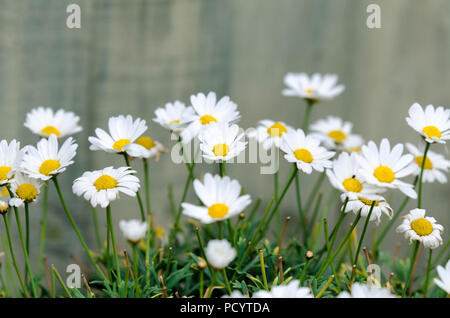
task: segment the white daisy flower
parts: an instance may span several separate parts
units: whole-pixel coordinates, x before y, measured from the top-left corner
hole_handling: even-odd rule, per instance
[[[201,222],[207,224],[227,219],[241,213],[251,202],[250,195],[244,195],[240,196],[241,190],[241,186],[237,180],[232,180],[227,176],[222,178],[218,175],[213,176],[207,172],[204,177],[204,183],[201,183],[198,179],[193,182],[195,193],[204,205],[205,206],[196,206],[186,202],[182,203],[183,211],[184,215],[197,219]]]
[[[192,107],[186,107],[185,104],[179,101],[175,101],[174,103],[168,103],[163,107],[157,108],[154,113],[156,117],[152,120],[159,124],[163,127],[171,131],[177,132],[181,132],[183,130],[186,119],[191,117],[194,115],[194,111]]]
[[[45,181],[65,171],[68,166],[74,163],[73,159],[75,156],[78,145],[74,143],[73,137],[69,137],[62,145],[60,149],[58,146],[58,140],[56,135],[51,134],[48,139],[43,138],[38,143],[36,148],[33,146],[28,146],[21,165],[22,171],[31,177],[40,179]]]
[[[256,139],[262,145],[265,150],[269,150],[273,147],[280,148],[282,141],[282,135],[288,131],[295,129],[285,124],[284,122],[278,121],[276,122],[272,120],[260,120],[255,130],[248,133],[248,137]]]
[[[405,238],[409,238],[411,244],[415,240],[420,241],[424,246],[432,249],[436,248],[443,243],[441,236],[444,230],[444,226],[437,224],[435,218],[431,217],[425,217],[426,209],[416,209],[418,208],[412,210],[405,216],[401,225],[397,227],[396,231],[404,234]]]
[[[13,180],[11,181],[10,188],[14,196],[9,200],[9,205],[17,207],[21,206],[25,203],[30,203],[34,202],[40,193],[40,189],[43,184],[39,179],[32,178],[17,171]]]
[[[306,287],[299,287],[300,283],[299,280],[293,280],[288,283],[289,284],[272,287],[270,291],[261,290],[253,294],[253,298],[314,298],[310,291],[310,289]]]
[[[384,214],[391,218],[392,218],[393,211],[389,204],[386,202],[385,198],[379,195],[371,194],[362,194],[359,196],[353,197],[348,201],[346,206],[345,213],[352,212],[356,214],[361,213],[361,216],[366,218],[369,214],[372,205],[375,200],[375,202],[369,222],[370,221],[375,221],[377,225],[380,223],[381,215]],[[340,198],[344,201],[344,197]]]
[[[318,73],[314,73],[310,78],[306,73],[287,73],[284,78],[284,83],[289,88],[283,89],[283,96],[295,96],[309,100],[312,102],[318,102],[322,100],[329,100],[340,94],[344,91],[345,87],[344,85],[336,85],[338,80],[338,76],[334,74],[328,74],[322,75]]]
[[[147,222],[143,222],[139,220],[135,219],[132,219],[127,221],[125,220],[120,220],[119,223],[119,227],[122,231],[123,235],[128,242],[132,244],[136,244],[140,242],[145,236],[147,232],[148,225]]]
[[[147,136],[141,136],[133,143],[126,146],[127,152],[131,157],[138,158],[147,159],[154,158],[155,161],[158,161],[161,154],[168,151],[161,143]]]
[[[95,131],[97,137],[90,136],[88,139],[91,144],[90,149],[94,151],[101,150],[111,153],[122,153],[127,152],[129,146],[137,140],[147,129],[146,121],[138,118],[134,121],[131,115],[124,116],[121,115],[109,118],[108,124],[109,134],[98,127]]]
[[[238,125],[233,125],[229,126],[228,123],[212,123],[206,127],[199,133],[198,137],[200,141],[200,149],[202,150],[204,158],[215,161],[227,161],[239,155],[246,148],[247,142],[241,141],[244,136],[244,133],[239,134],[239,129]]]
[[[43,137],[47,137],[53,134],[61,138],[80,132],[83,129],[78,124],[80,118],[72,112],[60,109],[55,112],[50,107],[40,107],[33,109],[26,114],[26,119],[24,126],[30,129],[33,133]]]
[[[448,260],[445,266],[445,268],[441,266],[437,266],[437,272],[439,276],[439,279],[437,278],[434,279],[435,284],[443,290],[448,294],[450,294],[450,260]]]
[[[82,176],[73,181],[72,189],[75,194],[83,197],[90,202],[93,207],[99,205],[103,208],[105,208],[113,201],[119,198],[119,192],[134,197],[140,186],[138,178],[132,174],[136,173],[128,167],[121,167],[116,169],[112,167],[108,167],[101,170],[84,172]]]
[[[356,154],[341,153],[338,158],[333,161],[332,169],[327,169],[326,173],[333,187],[343,192],[343,198],[349,197],[351,199],[357,199],[357,197],[363,194],[374,194],[382,192],[382,189],[373,186],[366,183],[365,181],[359,173],[360,167],[356,159]]]
[[[358,283],[353,283],[351,290],[351,294],[345,290],[339,294],[337,298],[396,298],[388,289],[383,287],[379,287],[375,285],[364,284]]]
[[[20,165],[22,161],[25,151],[25,149],[20,149],[20,143],[14,139],[9,143],[5,140],[1,140],[0,143],[0,186],[8,184],[13,177],[16,171],[20,169]]]
[[[423,110],[420,104],[414,103],[409,110],[409,117],[406,118],[407,123],[421,135],[427,142],[432,143],[436,142],[439,143],[445,143],[450,137],[450,109],[445,109],[441,106],[439,106],[435,109],[433,105],[429,105]]]
[[[329,116],[325,119],[321,119],[310,125],[310,129],[311,131],[310,135],[318,139],[323,142],[324,146],[330,149],[335,149],[345,141],[350,136],[352,129],[353,124],[350,122],[344,122],[341,118],[333,116]]]
[[[202,92],[191,96],[191,102],[194,113],[190,114],[186,114],[185,119],[188,125],[182,132],[181,135],[183,143],[187,143],[197,136],[204,127],[212,122],[233,124],[238,121],[240,117],[239,111],[237,111],[237,105],[227,96],[222,97],[219,101],[216,102],[216,94],[210,91],[206,97]]]
[[[413,172],[413,168],[410,164],[414,157],[410,154],[402,155],[403,151],[403,144],[396,144],[391,151],[389,140],[385,138],[381,141],[379,150],[374,141],[370,141],[367,146],[365,145],[362,147],[361,154],[357,154],[356,158],[361,167],[360,172],[363,178],[369,183],[378,187],[387,188],[396,188],[403,192],[406,195],[414,199],[417,199],[417,194],[413,188],[413,185],[404,182],[399,179],[409,175]]]
[[[233,261],[237,254],[236,250],[231,245],[226,239],[221,240],[211,240],[209,241],[205,250],[206,257],[208,262],[213,268],[218,269],[222,269],[226,267]]]
[[[446,160],[444,156],[434,152],[428,149],[427,154],[425,161],[423,176],[423,182],[433,183],[436,180],[441,183],[447,183],[447,176],[442,172],[448,172],[450,165],[450,161]],[[411,164],[414,168],[412,174],[418,176],[416,175],[420,175],[421,169],[423,163],[424,145],[420,144],[419,148],[407,142],[406,146],[410,153],[414,156],[414,160]]]
[[[339,145],[338,150],[343,151],[347,151],[345,152],[351,153],[356,152],[354,153],[359,153],[361,152],[361,148],[364,143],[364,139],[359,135],[355,134],[351,134]]]
[[[326,148],[319,146],[320,142],[319,140],[311,136],[305,136],[303,130],[298,129],[296,130],[289,131],[283,135],[283,140],[280,149],[286,153],[284,157],[287,161],[295,163],[299,169],[308,174],[314,169],[320,172],[324,171],[324,168],[332,168],[332,163],[329,159],[336,153],[328,151]]]

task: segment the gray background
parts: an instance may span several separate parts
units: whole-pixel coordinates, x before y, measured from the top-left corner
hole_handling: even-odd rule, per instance
[[[56,0],[0,0],[0,120],[1,138],[16,138],[25,143],[35,143],[38,139],[22,126],[26,112],[39,105],[69,109],[80,115],[84,131],[75,137],[80,145],[76,163],[60,179],[76,220],[89,240],[90,246],[95,247],[90,210],[87,203],[71,194],[71,182],[85,170],[122,165],[121,158],[98,152],[89,152],[87,137],[93,134],[96,127],[106,128],[109,116],[126,113],[148,120],[150,136],[162,142],[170,149],[171,143],[168,133],[151,120],[155,109],[176,98],[187,103],[191,94],[213,90],[220,96],[229,95],[238,105],[242,115],[241,126],[247,128],[255,125],[258,120],[268,118],[285,121],[292,126],[300,126],[304,108],[301,99],[282,97],[283,77],[287,72],[336,72],[347,90],[335,100],[318,105],[313,114],[313,121],[332,113],[354,122],[354,131],[378,142],[383,137],[389,137],[392,142],[416,142],[418,138],[405,122],[406,112],[413,102],[450,106],[450,71],[449,52],[450,2],[446,0],[425,1],[421,0],[371,1],[349,0],[117,0],[74,1]],[[62,272],[65,264],[70,263],[69,254],[82,255],[80,246],[51,188],[47,249],[50,263],[58,263]],[[173,164],[166,154],[160,162],[151,164],[152,203],[159,223],[167,227],[171,221],[168,210],[167,185],[173,183],[176,198],[180,198],[186,172],[184,166]],[[238,179],[254,198],[262,197],[266,203],[272,192],[272,176],[258,176],[259,165],[230,166],[229,173]],[[424,206],[445,226],[449,224],[449,186],[434,184],[424,189]],[[113,205],[114,220],[128,219],[139,215],[134,199],[124,197]],[[373,30],[366,28],[366,7],[370,2],[381,5],[382,28]],[[70,30],[66,26],[66,5],[77,2],[81,7],[82,28]],[[41,206],[39,202],[32,209],[32,258],[37,259]],[[281,208],[284,215],[297,216],[294,194],[291,190]],[[408,243],[393,231],[389,237],[392,244],[384,244],[391,248],[398,240],[405,249]],[[394,208],[398,206],[402,197],[397,193],[390,199]],[[303,180],[305,188],[317,177],[317,173]],[[292,222],[289,236],[298,235],[296,223]],[[433,146],[434,150],[447,154],[447,146]],[[283,165],[282,183],[289,167]],[[338,213],[331,210],[330,219]],[[213,171],[213,167],[207,165],[206,170]],[[191,190],[190,200],[195,203]]]

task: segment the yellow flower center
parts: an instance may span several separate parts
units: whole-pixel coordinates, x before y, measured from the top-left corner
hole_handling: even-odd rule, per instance
[[[8,166],[0,166],[0,181],[6,180],[7,178],[8,173],[12,170],[12,168]]]
[[[439,129],[437,127],[433,126],[427,126],[423,128],[422,131],[430,138],[434,137],[441,138],[441,133]]]
[[[309,150],[301,148],[302,149],[297,149],[294,151],[294,155],[296,158],[296,159],[307,163],[311,163],[313,160],[313,158],[311,153]]]
[[[313,90],[314,89],[306,89],[306,93],[308,94],[312,94]]]
[[[101,175],[94,183],[95,188],[96,186],[97,191],[112,189],[116,187],[118,183],[115,179],[108,175]]]
[[[51,172],[57,169],[61,166],[59,162],[57,160],[51,159],[47,159],[49,160],[45,160],[41,165],[39,169],[39,172],[44,175],[49,176]]]
[[[171,121],[170,121],[168,125],[170,126],[174,124],[175,122],[176,124],[180,123],[180,120],[173,120]]]
[[[355,192],[357,193],[362,191],[362,186],[361,182],[354,178],[348,178],[343,181],[343,185],[346,191]]]
[[[371,206],[373,202],[373,200],[370,200],[360,197],[357,198],[366,205]],[[378,200],[375,200],[375,205],[373,206],[378,206],[379,202]]]
[[[146,136],[141,136],[140,139],[139,137],[135,143],[142,146],[148,150],[156,146],[153,140],[153,139],[150,138]]]
[[[4,186],[0,192],[0,197],[8,196],[9,194],[9,192],[7,188],[5,187]]]
[[[376,168],[374,172],[374,176],[381,182],[390,183],[395,180],[395,175],[391,168],[390,168],[386,166],[380,166]]]
[[[346,134],[340,130],[333,130],[328,133],[328,136],[332,139],[337,143],[341,143],[343,141],[347,138]]]
[[[425,160],[424,169],[432,169],[433,167],[431,160],[427,157]],[[415,161],[419,167],[422,167],[423,161],[423,156],[417,156],[416,158],[415,156]]]
[[[213,218],[222,218],[228,214],[228,206],[222,203],[215,203],[208,208],[208,214]]]
[[[280,137],[282,134],[287,132],[287,128],[282,124],[278,122],[277,122],[267,129],[267,133],[272,137]]]
[[[54,134],[58,137],[60,136],[60,132],[59,131],[56,127],[52,126],[45,126],[41,131],[41,133],[45,134],[49,136],[52,134]]]
[[[129,144],[131,141],[128,139],[121,139],[117,140],[113,145],[112,148],[116,150],[121,151],[125,145]]]
[[[200,120],[202,125],[206,125],[213,121],[213,122],[217,122],[217,119],[214,117],[210,115],[204,115],[200,117]]]
[[[38,192],[35,186],[31,184],[23,184],[18,187],[17,186],[16,192],[15,190],[17,196],[21,199],[26,202],[30,202],[34,200],[37,196]]]
[[[158,226],[156,228],[156,232],[155,234],[157,238],[163,238],[164,234],[164,229],[162,227]]]
[[[417,234],[421,236],[425,236],[431,234],[433,230],[432,224],[426,219],[424,218],[419,218],[411,223],[411,227]]]
[[[230,149],[228,146],[228,145],[222,143],[220,144],[216,144],[213,148],[213,152],[215,156],[226,156]]]

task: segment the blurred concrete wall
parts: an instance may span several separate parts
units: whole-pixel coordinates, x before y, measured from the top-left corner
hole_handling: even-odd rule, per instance
[[[300,126],[305,104],[301,100],[281,96],[283,75],[288,72],[336,72],[348,89],[335,100],[318,105],[313,114],[313,120],[332,114],[354,122],[354,131],[378,142],[383,137],[389,137],[392,142],[414,142],[419,139],[404,121],[408,108],[415,101],[450,107],[450,2],[446,0],[376,0],[128,0],[0,0],[0,124],[1,138],[17,138],[26,143],[35,143],[37,139],[23,125],[26,112],[39,105],[69,109],[80,115],[84,131],[75,137],[80,146],[76,164],[60,177],[76,219],[94,247],[91,213],[86,203],[71,193],[71,182],[85,170],[122,165],[121,159],[102,153],[89,151],[87,137],[93,134],[96,127],[106,128],[108,117],[126,113],[145,118],[149,124],[149,134],[169,147],[171,143],[167,132],[151,121],[155,109],[176,98],[187,103],[191,94],[213,90],[220,96],[229,95],[239,106],[242,115],[241,126],[248,128],[264,117],[282,120],[293,126]],[[152,204],[159,222],[167,226],[171,220],[168,216],[167,184],[173,183],[176,197],[180,198],[186,171],[183,165],[174,165],[167,154],[160,162],[151,165]],[[50,201],[48,246],[49,262],[69,263],[69,253],[81,254],[80,246],[63,213],[52,189]],[[238,178],[252,197],[263,197],[265,204],[272,193],[272,176],[258,176],[259,165],[234,165],[228,169],[231,175]],[[441,224],[449,225],[449,185],[432,185],[425,188],[424,204]],[[134,199],[124,198],[112,206],[115,220],[122,218],[128,219],[139,215]],[[382,29],[367,29],[366,24],[366,6],[374,2],[381,6]],[[82,29],[67,29],[66,23],[68,3],[78,3],[81,8]],[[294,195],[291,190],[281,208],[284,215],[297,215]],[[33,209],[33,236],[39,236],[40,202]],[[306,193],[317,174],[303,180]],[[408,245],[398,234],[392,233],[389,239]],[[398,206],[401,196],[395,194],[391,199],[394,207]],[[448,154],[447,147],[437,146],[436,150]],[[284,164],[281,183],[288,171]],[[37,239],[32,241],[37,251]],[[195,200],[191,190],[190,200]],[[213,171],[212,166],[203,169]]]

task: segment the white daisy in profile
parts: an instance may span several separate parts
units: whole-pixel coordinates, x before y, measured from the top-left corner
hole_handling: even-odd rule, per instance
[[[131,157],[137,158],[148,159],[152,158],[156,161],[158,161],[161,154],[168,151],[161,143],[147,136],[141,136],[133,143],[126,146],[127,152]]]
[[[332,163],[332,168],[325,171],[333,187],[341,191],[343,198],[349,197],[349,199],[355,199],[362,194],[374,194],[382,192],[382,189],[373,186],[366,183],[365,181],[359,173],[360,167],[356,159],[356,154],[341,153]]]
[[[297,168],[308,174],[314,169],[320,172],[324,171],[324,168],[332,168],[332,163],[329,159],[336,153],[328,151],[326,148],[320,146],[320,141],[312,136],[305,136],[305,135],[302,129],[289,131],[283,135],[283,140],[280,149],[285,152],[285,159],[290,162],[296,163]]]
[[[0,143],[0,186],[3,185],[8,184],[13,177],[16,171],[20,169],[20,165],[22,161],[25,151],[24,149],[20,149],[20,143],[14,139],[9,143],[5,140],[1,140]]]
[[[450,161],[446,160],[444,156],[435,152],[428,150],[424,165],[423,182],[431,183],[436,180],[441,183],[447,183],[447,178],[444,172],[447,172],[450,167]],[[411,164],[414,168],[412,174],[416,176],[420,174],[423,162],[423,156],[425,148],[423,144],[418,147],[414,146],[413,144],[407,143],[406,146],[409,152],[414,156],[414,160]]]
[[[73,159],[76,154],[76,150],[78,146],[74,141],[72,137],[67,138],[59,149],[57,135],[52,134],[46,139],[44,138],[39,141],[36,148],[33,146],[28,146],[21,165],[22,171],[31,177],[40,179],[45,181],[65,171],[67,167],[73,163]]]
[[[149,223],[145,222],[135,219],[132,219],[127,221],[125,220],[120,220],[119,223],[119,227],[125,239],[131,244],[136,244],[140,242],[145,236],[147,232],[148,224]]]
[[[371,207],[374,201],[375,202],[369,221],[375,221],[376,225],[379,225],[382,214],[387,215],[391,220],[393,211],[389,204],[386,202],[385,198],[379,195],[371,194],[361,194],[361,196],[353,197],[348,201],[344,213],[352,212],[356,214],[361,213],[361,217],[367,218],[370,212]],[[341,199],[344,200],[344,198]]]
[[[119,193],[121,192],[129,196],[135,197],[140,186],[138,178],[132,174],[136,173],[128,167],[121,167],[116,169],[112,167],[108,167],[101,170],[84,172],[82,176],[73,181],[72,189],[75,194],[83,197],[90,202],[93,207],[99,205],[103,208],[105,208],[113,201],[119,198]]]
[[[397,227],[396,231],[404,234],[405,238],[409,238],[411,244],[414,240],[419,241],[426,247],[433,249],[439,247],[443,242],[441,235],[444,231],[444,227],[440,224],[436,224],[435,218],[431,217],[425,217],[426,211],[425,209],[416,209],[418,208],[412,210],[405,216],[401,225]]]
[[[430,143],[445,143],[450,137],[450,109],[444,109],[441,105],[436,108],[432,105],[427,105],[424,111],[419,103],[414,103],[409,110],[409,117],[406,118],[407,123],[421,135],[424,139],[426,141]]]
[[[364,284],[358,283],[354,283],[351,288],[351,293],[344,291],[339,294],[337,298],[396,298],[388,289],[383,287],[379,287],[375,285]]]
[[[185,104],[179,101],[175,101],[174,103],[168,103],[163,107],[157,108],[154,113],[156,117],[152,120],[159,124],[163,127],[171,131],[175,132],[179,132],[183,130],[186,119],[194,115],[194,111],[192,107],[186,107]]]
[[[24,126],[30,129],[33,133],[43,137],[47,137],[53,134],[60,138],[72,135],[81,131],[82,127],[78,125],[80,118],[72,112],[60,109],[55,112],[51,108],[39,106],[26,114],[26,119]]]
[[[313,136],[323,142],[324,146],[330,149],[335,149],[345,141],[350,136],[352,129],[353,124],[350,122],[344,122],[341,118],[333,116],[329,116],[325,119],[321,119],[310,125],[310,135]]]
[[[299,280],[293,280],[288,283],[289,284],[272,287],[270,291],[261,290],[253,294],[252,298],[314,298],[309,288],[305,287],[300,287],[300,283]]]
[[[247,142],[241,141],[244,136],[244,132],[239,134],[239,129],[238,125],[233,125],[229,126],[228,123],[213,123],[204,128],[198,136],[200,143],[200,149],[202,150],[204,158],[215,161],[227,161],[239,155],[246,148]]]
[[[282,141],[282,135],[288,131],[295,129],[285,124],[284,122],[279,121],[267,120],[268,119],[259,121],[258,125],[255,129],[248,133],[248,137],[256,139],[263,147],[266,151],[273,147],[280,148]]]
[[[448,294],[450,294],[450,260],[448,260],[445,266],[445,268],[440,265],[437,266],[437,272],[439,276],[439,279],[437,278],[434,279],[435,284],[443,290]]]
[[[237,111],[237,105],[227,96],[222,97],[219,101],[216,102],[216,94],[210,91],[206,97],[202,92],[191,96],[191,102],[194,112],[191,114],[185,114],[185,120],[188,125],[181,133],[183,143],[187,143],[197,136],[204,127],[213,122],[233,124],[239,120],[240,116],[239,111]]]
[[[194,189],[197,196],[200,199],[204,206],[196,206],[186,202],[182,203],[183,210],[183,214],[189,217],[196,219],[205,224],[213,223],[214,222],[224,220],[239,214],[252,202],[249,195],[241,195],[241,186],[237,180],[232,180],[227,176],[222,178],[218,175],[212,176],[210,173],[205,174],[203,183],[198,179],[193,182]]]
[[[339,145],[338,150],[343,151],[350,153],[359,153],[361,152],[361,148],[364,143],[364,139],[359,135],[355,134],[351,134]]]
[[[344,85],[336,85],[339,77],[335,74],[328,74],[322,75],[318,73],[314,73],[310,78],[306,73],[287,73],[284,78],[284,83],[289,88],[283,89],[283,96],[294,96],[306,99],[312,102],[318,102],[324,100],[328,100],[333,98],[340,94],[344,91],[345,87]]]
[[[91,144],[89,149],[94,151],[101,150],[111,153],[127,153],[127,146],[135,142],[147,129],[146,121],[138,118],[134,121],[131,115],[124,116],[120,115],[118,116],[109,118],[108,124],[109,134],[98,127],[95,131],[97,137],[90,136],[88,139]]]
[[[356,158],[361,167],[360,173],[367,182],[378,187],[387,188],[397,188],[406,195],[414,199],[417,199],[417,194],[413,188],[413,185],[404,182],[398,179],[411,175],[414,169],[410,164],[414,157],[410,154],[402,155],[403,151],[403,144],[397,144],[391,150],[390,144],[388,139],[385,138],[381,141],[379,150],[375,143],[371,141],[366,145],[362,146],[361,154],[357,154]]]
[[[43,184],[39,179],[32,178],[19,172],[16,172],[15,176],[10,185],[11,192],[13,193],[13,197],[9,200],[9,205],[17,207],[21,206],[25,203],[30,203],[34,202],[40,193],[40,189]]]
[[[211,240],[209,241],[205,250],[206,257],[208,262],[213,268],[218,269],[222,269],[228,266],[235,258],[237,254],[236,250],[231,245],[225,238],[221,240]]]

